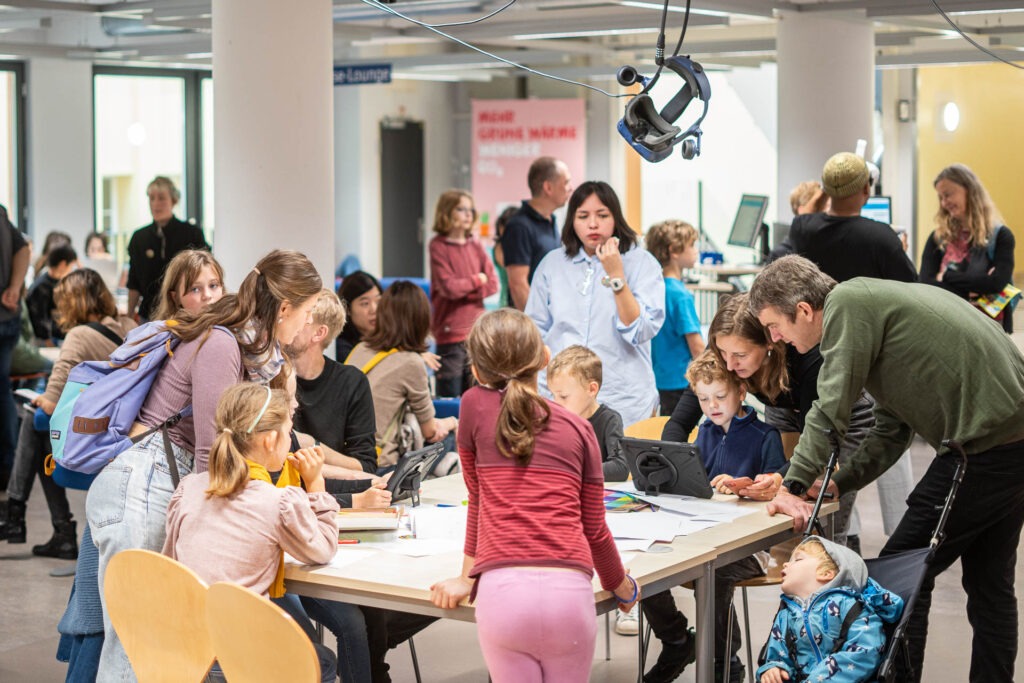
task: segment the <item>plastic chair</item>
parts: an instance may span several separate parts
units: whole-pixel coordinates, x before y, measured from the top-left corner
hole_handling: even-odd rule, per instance
[[[669,419],[669,416],[658,416],[645,419],[624,427],[624,436],[632,438],[638,438],[652,440],[661,440],[662,432]]]
[[[236,584],[221,582],[211,586],[208,591],[205,614],[210,636],[220,665],[228,681],[245,681],[249,683],[275,683],[281,681],[317,683],[321,680],[319,661],[312,642],[298,623],[268,599]]]
[[[214,648],[207,631],[206,606],[207,586],[193,571],[173,559],[149,550],[130,549],[117,553],[108,564],[104,582],[106,608],[140,683],[202,681],[214,661]]]

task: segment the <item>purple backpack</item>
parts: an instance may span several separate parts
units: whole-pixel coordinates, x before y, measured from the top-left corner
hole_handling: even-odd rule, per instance
[[[50,421],[50,435],[55,466],[54,478],[59,484],[85,489],[92,479],[74,475],[95,475],[118,455],[157,431],[162,431],[167,459],[174,485],[178,484],[178,472],[166,431],[193,412],[190,405],[155,427],[134,437],[128,436],[155,379],[180,339],[167,330],[175,321],[152,321],[132,330],[107,361],[84,361],[72,369]]]

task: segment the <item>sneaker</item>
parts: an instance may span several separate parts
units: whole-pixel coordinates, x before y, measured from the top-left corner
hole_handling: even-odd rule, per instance
[[[637,636],[639,632],[639,627],[638,614],[639,602],[627,613],[623,612],[619,609],[616,613],[616,621],[614,629],[617,634],[627,636]]]
[[[736,655],[731,656],[730,673],[728,683],[743,683],[745,679],[745,667],[741,661]],[[720,661],[716,659],[714,673],[715,683],[724,683],[723,677],[724,675],[724,664]]]
[[[662,643],[662,650],[656,663],[643,677],[643,683],[669,683],[677,678],[682,673],[686,666],[694,662],[696,658],[696,644],[694,632],[689,628],[686,632],[686,639],[679,643]]]

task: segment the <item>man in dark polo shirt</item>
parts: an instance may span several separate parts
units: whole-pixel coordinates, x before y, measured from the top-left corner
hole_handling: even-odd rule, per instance
[[[148,320],[157,301],[164,271],[167,265],[176,254],[187,249],[210,250],[200,227],[179,220],[172,212],[180,199],[180,192],[169,178],[158,176],[148,185],[147,192],[153,223],[134,232],[128,246],[129,266],[127,285],[129,291],[128,314],[133,316],[137,311],[140,318]]]
[[[501,244],[509,282],[510,300],[515,309],[523,310],[527,301],[534,272],[541,259],[549,252],[562,246],[553,213],[567,203],[572,191],[571,176],[565,163],[552,157],[539,157],[531,164],[528,174],[528,184],[531,194],[531,199],[523,201],[520,209],[509,221],[501,238]]]

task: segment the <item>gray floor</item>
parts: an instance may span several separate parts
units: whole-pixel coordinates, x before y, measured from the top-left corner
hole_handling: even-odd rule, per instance
[[[72,579],[49,577],[50,570],[71,566],[70,562],[32,557],[30,545],[47,541],[51,532],[43,496],[37,485],[30,500],[28,514],[29,539],[27,545],[0,544],[0,683],[63,681],[67,667],[54,659],[57,638],[56,627],[69,593]],[[965,611],[966,600],[960,584],[961,572],[957,564],[938,579],[934,598],[924,680],[945,682],[966,681],[969,675],[970,630]],[[442,620],[416,637],[417,650],[425,681],[482,682],[488,679],[472,625]],[[606,683],[636,680],[636,638],[611,635],[611,661],[604,661],[603,616],[599,620],[599,641],[591,681]],[[858,505],[861,511],[863,552],[868,558],[876,555],[884,540],[875,488],[871,486],[863,492]],[[772,588],[750,590],[752,634],[759,648],[778,605],[778,591]],[[403,645],[389,656],[395,683],[414,681],[408,647]],[[915,474],[921,476],[932,456],[926,445],[918,441],[912,448]],[[694,615],[694,604],[690,592],[676,588],[677,600],[686,615]],[[70,492],[72,506],[78,520],[84,519],[84,493]],[[694,681],[694,669],[689,667],[678,680],[684,682]],[[1017,584],[1024,586],[1024,563],[1018,561]],[[1024,655],[1018,654],[1016,671],[1024,673]],[[650,657],[657,657],[658,645],[653,644]],[[1018,345],[1024,336],[1017,334]]]

